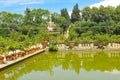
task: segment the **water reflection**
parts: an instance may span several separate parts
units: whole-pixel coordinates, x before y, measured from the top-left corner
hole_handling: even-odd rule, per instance
[[[50,78],[52,77],[60,77],[65,76],[62,73],[66,72],[68,75],[72,75],[75,72],[78,76],[81,76],[78,74],[82,74],[82,72],[88,72],[88,73],[92,71],[92,72],[91,76],[92,74],[94,77],[95,73],[93,73],[99,71],[102,73],[100,74],[107,73],[115,73],[115,72],[120,74],[120,52],[113,52],[109,53],[101,51],[99,52],[88,52],[70,51],[60,51],[62,52],[53,53],[43,54],[37,55],[28,59],[5,70],[0,72],[0,80],[32,80],[36,78],[41,78],[41,74],[43,76],[44,73],[44,79],[45,80],[46,76],[51,79],[48,79],[50,80],[54,80]],[[57,74],[61,74],[58,76],[55,74]],[[75,71],[73,72],[71,71]],[[69,80],[71,80],[70,78]],[[74,80],[74,77],[73,78]]]

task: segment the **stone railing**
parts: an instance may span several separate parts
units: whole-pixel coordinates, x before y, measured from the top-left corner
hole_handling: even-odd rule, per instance
[[[120,43],[108,43],[107,48],[114,49],[120,49]]]
[[[83,49],[90,49],[94,48],[94,44],[92,43],[79,43],[78,46],[78,48]]]
[[[98,46],[95,46],[94,43],[78,43],[78,45],[77,46],[73,46],[71,49],[70,46],[67,46],[63,43],[61,43],[57,45],[60,50],[72,49],[76,49],[80,50],[83,49],[83,50],[87,49],[85,50],[90,49],[98,49]],[[104,49],[106,49],[111,50],[109,49],[113,50],[113,49],[117,50],[115,49],[119,50],[120,48],[120,43],[108,43],[108,45],[104,46],[103,45]]]
[[[60,50],[66,49],[70,48],[67,46],[63,43],[62,43],[57,45]]]

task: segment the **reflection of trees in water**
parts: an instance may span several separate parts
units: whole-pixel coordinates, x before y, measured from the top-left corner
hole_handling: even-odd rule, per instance
[[[4,74],[11,75],[9,74],[14,74],[10,76],[7,76],[9,77],[5,79],[8,80],[16,80],[22,76],[29,73],[33,71],[49,71],[51,76],[55,75],[54,74],[53,68],[57,67],[62,66],[62,69],[65,70],[73,70],[78,74],[80,73],[80,69],[83,68],[87,71],[95,70],[106,71],[106,70],[109,71],[113,71],[111,70],[116,69],[120,70],[120,56],[118,52],[118,54],[114,53],[108,54],[113,56],[109,57],[107,53],[103,52],[101,52],[94,54],[94,58],[89,56],[93,55],[92,53],[90,54],[83,54],[82,52],[83,57],[79,56],[81,53],[70,52],[63,54],[65,53],[61,53],[57,52],[59,53],[55,53],[43,54],[37,55],[26,60],[25,61],[15,65],[15,68],[13,65],[13,68],[9,68],[2,72],[3,74],[0,73],[1,77],[0,75],[0,80],[4,80]],[[81,62],[83,62],[82,66],[81,63]],[[119,56],[116,56],[117,55]],[[7,72],[8,71],[10,72]]]
[[[75,60],[71,62],[72,67],[71,65],[73,71],[74,69],[77,74],[81,73],[80,72],[80,67],[81,69],[80,65],[80,61],[79,60]]]
[[[70,68],[69,65],[69,60],[67,59],[65,59],[61,61],[62,69],[64,70],[68,70]]]
[[[75,72],[79,74],[80,68],[80,61],[78,55],[73,53],[70,53],[65,55],[65,59],[61,62],[62,66],[62,69],[67,70],[67,69],[71,69],[75,71]]]
[[[94,57],[94,62],[93,60],[94,68],[92,69],[97,70],[98,70],[98,69],[102,71],[104,71],[104,70],[109,68],[109,59],[108,55],[103,52],[99,52],[101,53],[97,53]]]
[[[97,52],[95,56],[94,54],[94,57],[91,61],[87,60],[84,61],[84,65],[83,68],[87,71],[94,70],[107,71],[105,70],[109,71],[112,71],[114,69],[120,70],[120,63],[119,65],[120,61],[120,56],[116,56],[115,58],[115,56],[109,57],[107,53],[103,52],[99,52],[98,54]],[[111,53],[111,55],[113,54],[115,53]],[[118,52],[117,54],[119,54]]]

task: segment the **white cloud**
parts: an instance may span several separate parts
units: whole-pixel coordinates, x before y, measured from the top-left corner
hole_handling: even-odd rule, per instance
[[[69,11],[68,13],[70,17],[72,13],[72,12],[73,11]]]
[[[21,5],[32,4],[41,4],[45,2],[42,0],[27,0],[29,1],[25,1],[21,3]]]
[[[44,3],[45,0],[1,0],[0,3],[0,5],[5,6],[3,7],[14,5],[14,4],[23,5],[36,4],[40,4]]]
[[[4,7],[5,6],[7,6],[18,3],[22,0],[7,0],[3,2]]]
[[[104,1],[91,5],[89,6],[92,7],[99,7],[101,5],[106,6],[104,7],[111,6],[115,7],[119,5],[120,5],[120,0],[102,0]]]

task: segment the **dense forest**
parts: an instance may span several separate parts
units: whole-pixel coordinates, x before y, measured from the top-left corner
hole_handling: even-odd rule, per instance
[[[50,41],[50,40],[57,41],[84,41],[88,42],[91,41],[98,42],[96,41],[110,42],[108,41],[116,42],[116,41],[120,42],[120,6],[115,7],[109,6],[108,7],[100,6],[99,8],[95,7],[91,8],[90,7],[86,7],[81,10],[80,11],[79,7],[77,3],[73,8],[72,14],[70,16],[66,8],[61,9],[61,13],[60,14],[55,12],[53,13],[52,14],[52,21],[56,23],[55,24],[54,30],[59,31],[61,31],[60,32],[59,36],[51,36],[50,37],[49,32],[47,29],[47,22],[49,21],[49,17],[50,11],[44,9],[38,8],[40,9],[32,9],[26,8],[24,15],[20,14],[13,13],[7,12],[6,11],[0,12],[0,53],[3,53],[11,50],[20,49],[25,49],[25,48],[30,46],[41,42],[41,41],[46,39]],[[67,38],[64,37],[64,33],[65,35],[68,29],[69,31],[69,37]]]

